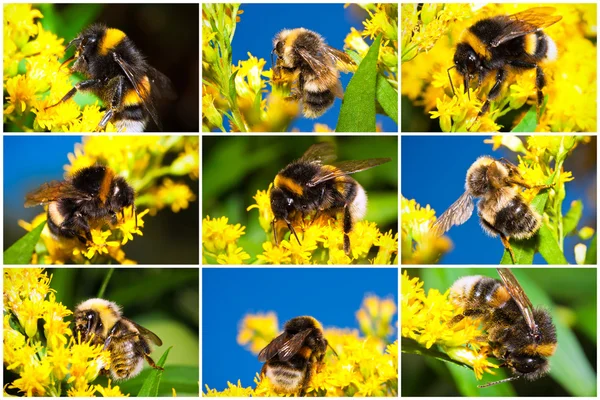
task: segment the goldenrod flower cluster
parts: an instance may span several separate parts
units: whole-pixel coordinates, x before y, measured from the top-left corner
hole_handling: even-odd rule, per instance
[[[429,350],[434,344],[439,349],[455,360],[472,367],[476,376],[480,381],[484,372],[494,374],[491,368],[499,368],[488,360],[487,355],[491,353],[490,345],[480,339],[486,335],[480,328],[481,321],[473,318],[463,318],[458,322],[452,319],[462,314],[462,310],[457,308],[448,298],[450,291],[448,290],[442,294],[438,289],[432,289],[426,294],[423,288],[424,283],[417,278],[410,278],[406,269],[402,275],[401,288],[401,326],[402,336],[415,340]]]
[[[380,299],[374,296],[368,296],[357,314],[366,313],[360,324],[363,338],[356,329],[324,328],[324,335],[339,357],[328,351],[325,357],[323,366],[313,374],[306,390],[306,396],[317,397],[329,396],[340,397],[358,396],[367,397],[398,396],[398,344],[397,340],[390,344],[387,340],[396,330],[391,322],[398,309],[392,299]],[[246,315],[241,324],[237,342],[256,354],[278,335],[276,314],[271,312],[267,314]],[[227,382],[228,388],[221,392],[207,387],[204,396],[219,397],[285,396],[276,391],[269,379],[258,374],[254,380],[256,387],[243,387],[238,379],[237,385]],[[371,332],[373,326],[378,326],[377,332]],[[363,330],[363,326],[368,327],[367,331]]]
[[[4,268],[3,352],[5,368],[19,376],[5,387],[5,397],[17,393],[29,396],[50,396],[89,397],[99,393],[105,397],[123,397],[119,387],[111,385],[109,380],[108,387],[92,384],[102,370],[110,367],[110,353],[103,350],[102,345],[93,346],[88,343],[79,343],[72,335],[69,324],[63,320],[73,312],[56,300],[54,292],[50,287],[51,278],[40,268],[26,268],[20,269]]]
[[[248,207],[248,211],[258,209],[260,226],[264,229],[268,240],[263,243],[263,253],[256,256],[257,263],[266,264],[342,264],[361,263],[384,264],[397,263],[398,243],[398,235],[390,232],[381,233],[374,222],[358,221],[349,235],[351,246],[351,256],[346,255],[343,248],[344,234],[340,223],[332,216],[321,214],[314,220],[304,220],[299,214],[291,220],[300,241],[299,243],[293,235],[276,245],[271,227],[273,217],[269,198],[270,186],[268,190],[259,190],[254,197],[256,203]],[[239,224],[233,225],[228,224],[228,218],[224,217],[212,219],[208,215],[203,221],[203,260],[213,259],[222,264],[241,264],[251,258],[236,242],[244,233],[245,228]],[[281,220],[275,225],[278,231],[288,227],[280,225]],[[372,251],[374,247],[378,247],[377,252]]]
[[[202,229],[203,245],[203,263],[208,263],[208,257],[214,262],[215,260],[220,264],[242,264],[251,257],[237,245],[237,241],[244,233],[245,228],[239,224],[233,225],[228,224],[228,218],[224,217],[211,219],[208,215],[203,221]]]
[[[379,51],[378,62],[378,66],[383,74],[396,90],[398,89],[398,4],[389,3],[383,4],[359,4],[354,5],[364,9],[369,15],[362,23],[364,27],[362,33],[351,27],[351,32],[346,37],[344,43],[344,48],[353,50],[357,52],[361,59],[365,57],[369,49],[369,45],[364,41],[363,37],[368,37],[374,39],[381,34],[382,38]]]
[[[7,94],[4,105],[4,123],[10,122],[18,131],[93,132],[104,115],[97,103],[80,108],[72,99],[54,107],[45,109],[59,102],[66,93],[74,87],[67,67],[60,68],[59,58],[64,57],[65,50],[64,39],[60,38],[44,29],[38,19],[43,18],[42,13],[30,4],[4,4],[4,93]],[[116,128],[110,122],[104,130],[114,132]]]
[[[188,207],[197,198],[193,190],[184,180],[174,181],[175,177],[179,178],[188,177],[194,180],[199,177],[199,141],[197,137],[165,136],[93,136],[84,138],[82,143],[75,146],[74,152],[68,155],[69,164],[65,165],[65,180],[69,178],[80,169],[98,164],[108,166],[119,176],[123,177],[136,192],[137,223],[132,208],[124,209],[123,216],[119,215],[117,225],[110,227],[102,222],[91,226],[92,243],[82,244],[76,239],[55,239],[46,225],[43,230],[32,260],[32,264],[60,264],[68,262],[83,263],[104,263],[108,261],[129,264],[136,262],[127,258],[122,247],[136,235],[142,235],[146,215],[155,215],[159,210],[170,207],[173,212],[177,212]],[[29,232],[47,219],[46,213],[41,213],[30,222],[20,221],[19,224]],[[168,158],[169,164],[164,163]]]
[[[486,79],[480,87],[466,95],[460,74],[455,69],[450,72],[456,93],[453,95],[447,69],[452,66],[455,49],[463,31],[481,19],[501,15],[511,15],[533,7],[529,4],[488,4],[484,6],[457,4],[425,4],[420,8],[415,4],[404,4],[402,11],[402,93],[419,106],[433,119],[439,119],[441,130],[447,132],[472,131],[497,131],[504,127],[497,122],[499,118],[515,110],[522,112],[512,122],[512,126],[503,126],[509,130],[519,122],[524,113],[523,105],[536,105],[535,69],[510,75],[497,99],[491,102],[490,111],[478,118],[477,116],[486,97],[495,81],[495,73]],[[596,28],[596,4],[551,4],[556,10],[554,14],[562,16],[562,20],[543,30],[556,42],[558,50],[557,61],[541,65],[547,78],[544,93],[548,98],[545,110],[537,124],[536,131],[570,132],[575,131],[597,131],[596,103],[597,93],[596,71],[597,67]]]
[[[447,237],[435,235],[431,230],[433,225],[436,220],[435,211],[428,205],[424,208],[413,199],[407,199],[401,196],[401,221],[402,243],[402,264],[429,264],[437,262],[442,255],[451,249],[452,244]]]

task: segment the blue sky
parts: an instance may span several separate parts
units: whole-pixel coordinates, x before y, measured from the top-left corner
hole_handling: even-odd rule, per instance
[[[202,374],[202,390],[206,392],[205,383],[212,389],[222,390],[227,387],[227,381],[234,383],[239,379],[244,387],[255,386],[253,380],[262,367],[256,356],[237,344],[236,339],[240,322],[247,313],[275,311],[281,328],[287,320],[297,316],[311,315],[321,322],[324,327],[359,328],[355,315],[367,293],[384,298],[391,296],[398,302],[398,269],[394,268],[290,268],[283,269],[269,268],[250,269],[230,268],[205,268],[202,272]]]
[[[272,41],[275,35],[282,30],[303,27],[317,32],[323,36],[329,45],[343,50],[344,40],[351,27],[362,30],[362,19],[356,11],[361,9],[355,6],[344,8],[344,4],[306,4],[242,4],[241,9],[244,13],[240,16],[241,20],[237,25],[232,45],[233,51],[232,61],[235,66],[241,60],[248,60],[248,51],[254,56],[265,59],[267,63],[265,69],[271,69],[270,55],[273,47]],[[296,128],[304,132],[312,132],[315,123],[327,124],[331,129],[336,126],[342,100],[336,99],[334,106],[318,119],[308,119],[301,116],[291,125],[290,129]],[[383,131],[398,131],[398,126],[388,117],[377,115],[377,122],[382,124]],[[351,74],[340,73],[342,84],[345,89],[351,77]]]
[[[488,155],[497,158],[504,157],[516,163],[515,153],[504,150],[492,151],[492,145],[483,143],[485,136],[404,136],[401,140],[401,194],[408,199],[414,199],[424,207],[428,204],[435,210],[437,217],[464,193],[464,184],[467,170],[479,156]],[[497,264],[501,259],[504,250],[499,238],[488,237],[482,230],[476,212],[464,225],[453,227],[447,234],[453,242],[454,248],[442,258],[441,262],[451,264]],[[595,224],[596,217],[595,194],[590,194],[590,189],[595,190],[596,174],[596,166],[587,176],[580,175],[566,185],[567,196],[563,203],[563,214],[567,211],[573,200],[582,199],[584,206],[582,221]],[[565,242],[565,254],[568,261],[574,264],[573,246],[580,241],[568,236]],[[539,254],[535,254],[534,263],[546,263]],[[568,162],[565,169],[570,171]],[[571,158],[571,162],[577,158]]]

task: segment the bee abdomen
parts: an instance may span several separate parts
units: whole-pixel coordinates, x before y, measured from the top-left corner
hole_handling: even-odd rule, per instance
[[[274,385],[283,391],[290,392],[295,392],[301,385],[306,371],[292,368],[284,364],[276,364],[274,365],[267,365],[265,374]]]
[[[126,352],[115,356],[113,349],[110,369],[113,379],[120,380],[128,379],[137,375],[141,370],[143,366],[143,357],[141,357],[132,350]]]
[[[304,108],[304,114],[310,118],[314,118],[319,116],[323,114],[333,103],[335,99],[335,96],[331,90],[327,89],[326,90],[318,92],[305,91],[303,102]]]
[[[455,304],[468,310],[473,309],[485,309],[502,307],[512,298],[504,286],[498,281],[489,277],[477,276],[467,276],[459,279],[454,283],[451,289],[451,299]]]
[[[536,212],[518,196],[514,198],[503,208],[497,214],[494,223],[494,228],[506,235],[518,239],[526,239],[532,236],[539,228],[541,224],[541,216]]]

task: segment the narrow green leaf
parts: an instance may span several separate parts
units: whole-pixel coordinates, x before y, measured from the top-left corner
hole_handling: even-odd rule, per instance
[[[571,207],[568,212],[564,215],[563,220],[563,233],[565,237],[576,229],[583,212],[583,204],[581,200],[576,200],[571,203]]]
[[[199,367],[190,366],[174,366],[170,365],[163,373],[160,387],[158,391],[158,396],[165,397],[172,397],[172,389],[175,389],[178,397],[187,397],[198,396]],[[136,378],[121,382],[119,382],[119,386],[124,394],[128,393],[132,395],[139,392],[144,382],[153,370],[148,369],[144,369]]]
[[[588,265],[595,265],[597,262],[597,235],[594,235],[587,250],[585,260],[585,264]]]
[[[237,103],[236,102],[237,93],[235,87],[235,78],[240,70],[236,70],[231,76],[229,80],[229,96],[232,103],[233,104]]]
[[[539,231],[539,252],[549,265],[566,265],[569,264],[560,248],[556,239],[549,228],[544,224],[543,224]]]
[[[344,96],[336,129],[336,132],[376,132],[376,106],[375,101],[376,97],[377,75],[377,64],[381,35],[379,35],[370,48],[367,54],[360,64],[356,72],[349,83]]]
[[[36,245],[39,241],[40,235],[46,223],[45,221],[22,237],[4,252],[4,264],[8,265],[15,264],[21,265],[30,263]]]
[[[398,94],[389,83],[383,75],[379,74],[377,76],[377,100],[387,115],[398,125]]]
[[[433,348],[434,347],[428,349],[420,344],[416,341],[410,338],[402,337],[401,340],[401,350],[403,353],[414,354],[431,357],[439,360],[457,365],[467,369],[470,369],[472,374],[472,367],[465,364],[459,362],[451,358],[446,354]]]
[[[534,132],[537,125],[537,105],[533,105],[527,112],[520,122],[513,128],[512,132],[524,132],[529,133]],[[540,113],[543,114],[545,110],[548,97],[546,94],[541,108]]]
[[[157,397],[161,378],[164,370],[153,369],[148,376],[144,382],[137,396],[140,397]],[[160,359],[157,363],[157,366],[164,368],[164,367],[168,354],[172,347],[169,347],[163,354]]]

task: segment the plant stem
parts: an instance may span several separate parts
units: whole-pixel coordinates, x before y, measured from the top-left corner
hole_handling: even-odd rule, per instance
[[[99,291],[98,293],[98,297],[101,298],[103,298],[106,288],[111,277],[114,271],[114,268],[109,268],[107,273],[103,281]]]

